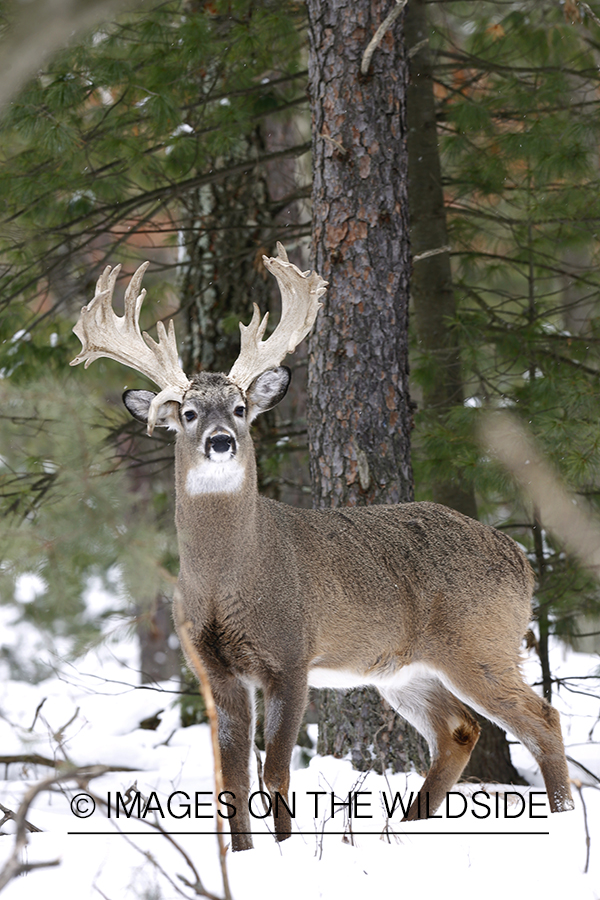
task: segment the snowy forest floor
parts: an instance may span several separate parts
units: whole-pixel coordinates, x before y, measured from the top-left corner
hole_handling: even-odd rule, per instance
[[[597,657],[573,653],[556,644],[552,648],[552,675],[561,679],[553,701],[561,713],[564,739],[570,761],[576,811],[549,816],[541,775],[529,753],[518,744],[512,746],[513,762],[532,787],[468,784],[457,786],[436,819],[403,824],[400,803],[389,817],[396,792],[406,807],[411,791],[417,791],[423,779],[415,773],[361,776],[347,762],[314,756],[307,767],[293,770],[291,788],[296,800],[294,835],[282,845],[274,843],[258,795],[252,806],[255,850],[226,857],[233,900],[319,898],[389,897],[416,894],[424,900],[460,891],[461,896],[591,900],[600,896],[600,705]],[[208,725],[181,728],[173,685],[139,686],[136,642],[115,636],[74,664],[57,662],[54,676],[35,685],[6,679],[0,687],[0,755],[66,760],[78,766],[101,765],[114,769],[82,786],[67,781],[37,794],[26,820],[41,830],[29,834],[23,859],[32,864],[58,860],[56,865],[31,871],[11,881],[4,890],[14,900],[50,895],[66,900],[86,898],[165,900],[199,895],[188,884],[197,880],[184,854],[192,861],[207,891],[223,897],[215,831],[212,758]],[[16,813],[27,789],[58,771],[48,765],[20,761],[0,767],[0,804]],[[116,796],[136,798],[135,790],[155,808],[142,819],[127,818]],[[9,818],[0,829],[0,872],[14,850],[16,823]],[[532,655],[524,667],[530,684],[539,679],[539,666]],[[159,713],[157,730],[141,729],[139,723]],[[151,826],[156,820],[172,835],[171,841]],[[353,791],[352,818],[344,806]],[[93,813],[87,796],[98,798]]]

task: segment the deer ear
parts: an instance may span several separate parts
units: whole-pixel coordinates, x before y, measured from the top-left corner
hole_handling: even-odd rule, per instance
[[[147,425],[150,404],[157,395],[153,391],[141,390],[126,390],[122,397],[124,405],[132,416],[139,421]],[[179,416],[179,403],[172,401],[167,401],[160,408],[156,423],[157,427],[164,427],[178,432],[182,431]]]
[[[272,408],[280,402],[287,392],[291,379],[291,371],[286,365],[266,370],[255,379],[247,390],[246,394],[248,403],[248,421],[252,421],[259,414]]]

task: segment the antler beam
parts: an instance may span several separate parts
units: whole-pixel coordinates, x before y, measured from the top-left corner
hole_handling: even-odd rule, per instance
[[[323,305],[318,300],[326,291],[327,283],[315,272],[302,272],[288,260],[287,254],[282,244],[277,242],[278,256],[274,258],[263,256],[264,265],[277,279],[281,294],[282,306],[280,322],[268,339],[263,341],[268,319],[268,312],[261,321],[259,307],[254,303],[254,312],[250,324],[246,326],[240,323],[241,339],[240,354],[229,373],[228,378],[245,391],[257,376],[268,369],[279,365],[288,353],[292,353],[313,327],[319,308]]]

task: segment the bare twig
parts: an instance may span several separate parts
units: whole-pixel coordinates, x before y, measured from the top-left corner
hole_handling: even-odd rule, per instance
[[[37,706],[32,723],[29,729],[28,728],[29,732],[32,732],[34,728],[39,714],[41,710],[47,699],[47,697],[44,697]]]
[[[408,51],[407,55],[409,60],[418,54],[421,49],[429,43],[429,38],[428,36],[411,47]]]
[[[584,772],[600,785],[600,778],[593,772],[581,763],[572,757],[567,755],[566,758],[569,762],[581,769]]]
[[[17,821],[18,814],[6,807],[0,803],[0,810],[4,815],[0,823],[0,828],[9,820]],[[25,819],[25,827],[30,832],[41,832],[42,830]]]
[[[184,849],[163,826],[157,816],[154,821],[149,821],[144,817],[144,823],[149,829],[153,829],[161,834],[183,858],[193,875],[195,881],[191,881],[181,874],[176,875],[183,885],[191,888],[196,896],[202,896],[210,900],[225,900],[219,896],[206,889],[201,879],[200,875],[188,853]],[[127,832],[123,831],[117,822],[113,820],[113,826],[131,847],[153,865],[157,871],[174,889],[176,893],[185,898],[189,896],[183,892],[169,872],[164,869],[153,854],[140,848],[130,837]],[[89,791],[96,804],[106,809],[107,805],[106,799]],[[126,797],[132,798],[134,793],[140,793],[136,781],[125,792]],[[102,893],[97,887],[98,892]]]
[[[574,784],[578,791],[581,799],[584,819],[584,825],[586,837],[586,860],[584,870],[585,875],[588,871],[589,867],[590,851],[591,841],[588,824],[587,809],[583,794],[583,786],[580,780],[576,779],[572,779],[572,783]]]
[[[419,254],[413,255],[412,262],[414,263],[443,253],[450,252],[452,248],[448,245],[425,251]]]
[[[191,888],[196,896],[202,896],[212,900],[223,900],[220,897],[206,890],[190,858],[180,845],[176,842],[170,834],[164,830],[158,821],[151,823],[147,823],[149,827],[153,828],[163,835],[184,858],[192,870],[196,879],[194,883],[181,874],[177,875],[182,884]],[[117,827],[118,831],[130,846],[155,868],[158,873],[163,877],[176,893],[187,900],[189,896],[182,890],[168,871],[162,866],[153,853],[144,850],[131,840],[127,833]]]
[[[594,12],[591,8],[588,3],[584,2],[584,0],[579,0],[579,5],[590,18],[594,21],[596,25],[600,26],[600,19]]]
[[[344,156],[346,156],[348,152],[346,148],[340,142],[323,132],[321,132],[320,137],[331,144]]]
[[[56,730],[53,735],[54,739],[58,742],[62,750],[62,745],[64,734],[69,726],[76,720],[78,716],[80,711],[80,707],[77,707],[75,711],[68,721],[61,727]]]
[[[407,0],[396,0],[396,5],[384,20],[376,31],[364,52],[361,64],[361,75],[367,75],[369,69],[372,56],[386,33],[392,26],[406,5]]]

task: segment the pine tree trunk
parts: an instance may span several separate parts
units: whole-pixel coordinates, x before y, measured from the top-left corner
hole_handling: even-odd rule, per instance
[[[410,233],[413,256],[448,247],[448,237],[437,132],[435,102],[428,40],[430,31],[424,0],[410,0],[405,23],[406,43],[410,57],[410,81],[407,94],[410,226]],[[462,405],[464,397],[458,337],[450,324],[456,313],[449,251],[445,250],[414,262],[411,284],[411,297],[420,351],[428,356],[428,380],[423,392],[423,409],[432,415],[444,417],[453,406]],[[462,777],[506,783],[524,783],[512,764],[505,732],[485,719],[477,717],[483,731]],[[476,498],[471,486],[441,479],[432,484],[433,499],[477,519]]]
[[[318,507],[404,502],[413,498],[410,452],[411,408],[408,389],[408,342],[407,329],[409,266],[406,125],[406,91],[407,71],[400,18],[386,33],[374,53],[366,77],[359,73],[364,50],[390,9],[387,0],[308,0],[310,54],[309,79],[313,124],[313,266],[331,284],[309,348],[308,429],[314,504]],[[341,756],[350,751],[357,768],[426,768],[428,754],[424,740],[392,713],[375,691],[353,691],[343,695],[327,691],[320,710],[319,752]]]

